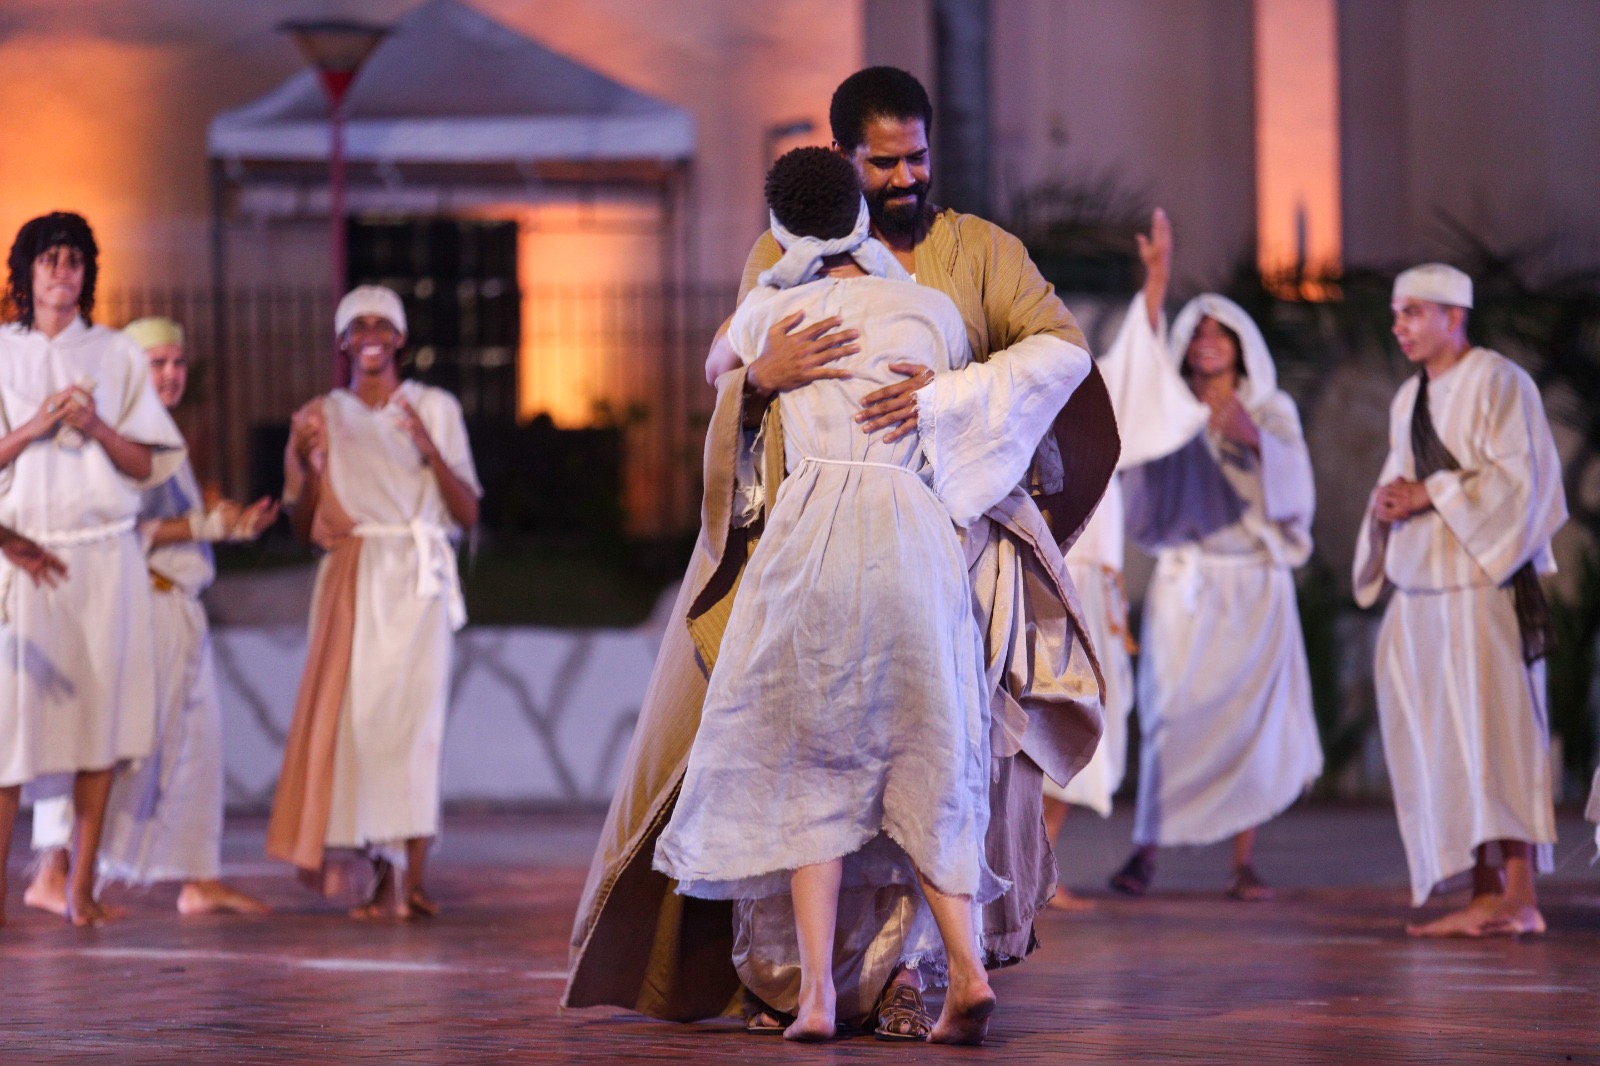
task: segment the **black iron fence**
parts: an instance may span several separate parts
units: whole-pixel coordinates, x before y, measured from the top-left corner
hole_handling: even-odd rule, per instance
[[[521,334],[514,347],[430,345],[410,351],[407,373],[455,391],[475,432],[481,428],[486,444],[522,438],[515,426],[549,419],[562,429],[611,428],[620,439],[620,503],[628,531],[653,537],[693,530],[698,519],[701,446],[714,395],[703,379],[703,360],[716,327],[734,306],[733,287],[702,285],[549,285],[521,290]],[[331,387],[333,362],[332,307],[322,286],[232,288],[220,298],[209,288],[156,287],[105,291],[98,301],[96,319],[116,327],[147,314],[169,316],[185,326],[193,369],[190,394],[178,413],[201,479],[235,496],[275,490],[288,418],[300,404]],[[537,454],[486,464],[508,478],[534,475],[523,464],[540,462]]]

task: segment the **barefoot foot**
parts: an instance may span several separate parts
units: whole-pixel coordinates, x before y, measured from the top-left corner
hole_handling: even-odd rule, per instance
[[[1480,936],[1506,936],[1541,935],[1546,932],[1546,923],[1537,907],[1531,904],[1515,904],[1503,900],[1484,924]]]
[[[931,1043],[965,1045],[979,1045],[986,1039],[989,1019],[998,1003],[985,978],[960,989],[953,985],[947,993],[940,1015],[927,1039]]]
[[[78,928],[100,927],[125,917],[126,912],[124,908],[107,906],[90,897],[68,901],[63,917],[71,925]]]
[[[833,988],[812,992],[802,986],[794,1022],[785,1029],[783,1036],[785,1040],[800,1042],[820,1042],[832,1040],[837,1035],[836,1010],[836,996]]]
[[[1484,935],[1486,925],[1499,913],[1504,896],[1477,896],[1466,906],[1427,923],[1419,924],[1407,924],[1406,931],[1409,936],[1423,938],[1479,937]]]
[[[67,915],[68,874],[65,865],[58,866],[51,858],[47,857],[42,860],[36,874],[25,890],[23,898],[25,905],[62,917]]]
[[[181,889],[176,904],[179,913],[185,915],[197,915],[215,913],[229,913],[245,915],[256,915],[270,913],[270,907],[260,900],[237,890],[219,880],[187,881]]]
[[[1056,893],[1048,902],[1048,908],[1055,910],[1072,913],[1079,913],[1094,909],[1096,905],[1094,901],[1074,894],[1062,887],[1058,887]]]

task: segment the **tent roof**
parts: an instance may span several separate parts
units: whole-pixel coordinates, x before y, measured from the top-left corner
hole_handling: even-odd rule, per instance
[[[356,164],[534,165],[551,162],[613,163],[631,161],[670,163],[691,158],[696,144],[693,118],[683,110],[629,88],[496,23],[456,0],[429,0],[403,17],[372,54],[346,99],[345,158]],[[236,163],[324,163],[329,152],[328,103],[314,73],[308,68],[250,104],[217,115],[208,128],[209,154]]]

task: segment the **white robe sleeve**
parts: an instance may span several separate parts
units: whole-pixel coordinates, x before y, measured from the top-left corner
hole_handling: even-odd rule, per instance
[[[1315,489],[1312,465],[1297,411],[1292,401],[1280,391],[1254,414],[1260,433],[1260,459],[1265,517],[1273,523],[1300,526],[1309,529],[1315,511]]]
[[[1391,448],[1373,491],[1369,497],[1360,527],[1352,565],[1352,594],[1358,606],[1368,608],[1374,605],[1384,590],[1386,583],[1385,559],[1391,524],[1378,519],[1375,514],[1374,503],[1377,487],[1388,483],[1400,474],[1399,459],[1392,443]]]
[[[1196,398],[1167,352],[1165,315],[1152,329],[1142,293],[1134,297],[1114,341],[1097,364],[1105,381],[1123,445],[1117,468],[1121,471],[1171,454],[1194,439],[1207,425],[1210,410]]]
[[[483,491],[476,471],[461,407],[457,398],[444,390],[430,389],[424,394],[429,398],[418,412],[425,428],[451,472],[471,489],[476,497],[482,499]]]
[[[1485,460],[1479,468],[1435,472],[1423,482],[1434,508],[1470,556],[1497,585],[1505,582],[1524,564],[1541,554],[1567,517],[1559,457],[1537,389],[1530,378],[1514,369],[1494,377],[1486,391],[1478,414],[1487,439],[1482,451]]]
[[[1279,389],[1251,413],[1260,431],[1259,466],[1262,499],[1260,512],[1247,511],[1243,519],[1278,564],[1291,567],[1301,566],[1309,559],[1312,549],[1311,531],[1315,507],[1314,474],[1295,403]]]
[[[157,395],[149,374],[148,358],[132,341],[119,338],[114,354],[119,381],[103,383],[116,389],[116,395],[108,395],[109,389],[97,388],[97,405],[101,397],[115,402],[115,410],[102,410],[101,415],[120,436],[132,442],[152,447],[152,468],[149,476],[134,482],[140,490],[152,488],[169,480],[181,470],[187,458],[186,444],[176,425]]]
[[[1024,478],[1040,441],[1071,394],[1087,376],[1092,362],[1089,352],[1058,337],[1039,335],[1027,337],[982,363],[936,375],[932,383],[915,392],[922,448],[933,470],[933,488],[958,526],[967,527],[1009,494]]]

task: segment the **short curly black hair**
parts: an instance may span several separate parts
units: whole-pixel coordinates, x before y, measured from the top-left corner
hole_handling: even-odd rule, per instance
[[[797,236],[810,236],[826,240],[847,236],[854,228],[860,211],[861,195],[858,176],[849,161],[834,151],[819,147],[801,147],[789,151],[774,163],[766,178],[765,193],[769,208],[783,226]]]
[[[863,143],[868,122],[876,118],[903,120],[921,119],[926,136],[932,137],[933,111],[930,99],[922,84],[909,72],[890,66],[876,66],[863,69],[845,79],[835,91],[830,106],[830,125],[834,142],[846,152],[852,152]]]
[[[14,308],[17,320],[25,327],[32,327],[34,320],[33,291],[33,266],[38,257],[53,248],[63,246],[75,249],[82,255],[84,263],[84,280],[78,303],[79,311],[87,323],[92,320],[98,269],[98,247],[89,224],[81,215],[68,212],[54,212],[31,220],[21,227],[11,247],[8,259],[9,275],[7,295]]]

